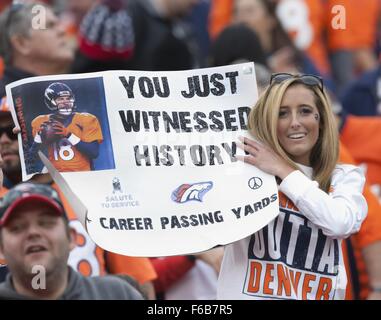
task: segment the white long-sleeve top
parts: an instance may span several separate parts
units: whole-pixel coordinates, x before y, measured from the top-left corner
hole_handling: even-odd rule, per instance
[[[319,189],[317,181],[311,181],[312,169],[304,166],[299,166],[304,173],[300,171],[294,171],[285,178],[279,187],[279,203],[280,211],[279,216],[262,229],[246,238],[226,246],[218,283],[217,295],[218,299],[344,299],[347,279],[342,255],[341,240],[358,231],[367,214],[367,205],[362,193],[365,178],[360,168],[350,165],[337,165],[332,176],[332,191],[328,194]]]

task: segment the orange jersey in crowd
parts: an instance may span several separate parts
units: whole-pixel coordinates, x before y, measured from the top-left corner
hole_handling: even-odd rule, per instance
[[[346,118],[345,123],[341,131],[340,138],[347,148],[357,164],[363,166],[366,171],[366,179],[372,190],[378,197],[381,201],[381,142],[380,138],[381,126],[381,118],[377,117],[371,117],[348,115]]]
[[[348,50],[363,48],[372,48],[374,47],[377,35],[377,26],[381,5],[380,0],[368,0],[364,1],[354,0],[327,0],[327,7],[326,11],[328,16],[327,21],[327,25],[328,47],[330,51],[341,50]],[[345,29],[338,28],[342,22]]]
[[[68,262],[72,267],[85,276],[91,276],[104,275],[108,273],[115,274],[126,274],[131,276],[141,284],[156,279],[157,275],[149,259],[147,258],[125,256],[105,251],[94,243],[86,232],[84,228],[77,218],[75,213],[62,193],[54,183],[53,186],[58,192],[61,198],[67,215],[70,221],[70,226],[74,228],[77,232],[76,247],[71,251]],[[4,196],[8,190],[3,187],[0,193],[0,197]]]
[[[326,25],[326,17],[324,0],[278,0],[276,13],[283,27],[299,49],[306,53],[320,71],[324,74],[328,74],[330,70],[327,54],[327,50],[324,44],[323,35]],[[212,0],[211,9],[209,19],[209,34],[213,40],[232,20],[234,1],[233,0]]]
[[[65,138],[64,138],[48,147],[48,158],[57,169],[62,172],[71,171],[91,171],[91,162],[86,155],[82,153]],[[66,127],[84,142],[89,142],[98,141],[100,144],[103,140],[103,137],[101,127],[97,118],[93,115],[86,113],[74,113],[71,123]],[[32,121],[32,132],[34,138],[40,129],[41,124],[49,120],[50,115],[40,115]]]
[[[350,242],[352,248],[348,248],[347,242],[343,240],[343,252],[344,260],[348,277],[348,284],[346,294],[346,299],[352,299],[355,297],[354,290],[359,290],[358,294],[361,299],[366,299],[369,293],[369,282],[365,264],[363,259],[361,250],[365,247],[377,241],[381,241],[381,206],[378,200],[371,191],[368,184],[365,184],[363,194],[366,199],[368,206],[368,213],[366,218],[362,224],[360,231],[346,240]],[[346,147],[341,142],[340,149],[340,154],[339,161],[342,163],[356,164],[353,158]],[[351,262],[355,269],[351,268]],[[352,254],[352,259],[349,258]]]
[[[209,34],[211,39],[215,39],[222,30],[230,23],[232,19],[233,8],[234,0],[211,0],[211,4],[209,16],[208,26]]]
[[[327,50],[324,44],[323,36],[326,25],[325,17],[326,18],[324,0],[278,0],[277,9],[277,15],[282,24],[283,28],[287,31],[289,35],[293,40],[295,44],[301,51],[305,52],[323,74],[329,73],[330,69],[327,54]]]

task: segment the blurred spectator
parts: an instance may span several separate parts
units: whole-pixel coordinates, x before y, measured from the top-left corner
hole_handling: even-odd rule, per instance
[[[381,300],[381,206],[378,200],[372,192],[368,183],[365,183],[363,194],[366,199],[368,207],[368,213],[358,233],[343,241],[343,255],[348,278],[348,283],[346,291],[346,299],[374,299]],[[342,132],[340,138],[341,142],[340,147],[340,162],[345,163],[356,164],[356,162],[349,152],[352,148],[347,148],[345,144],[346,140]],[[350,125],[346,128],[350,131]]]
[[[294,46],[292,42],[280,24],[275,15],[275,5],[267,0],[234,0],[233,22],[238,23],[243,23],[250,27],[258,35],[261,44],[266,54],[270,68],[274,72],[295,72],[301,68],[301,56]]]
[[[217,37],[212,44],[210,52],[210,66],[220,66],[242,62],[253,61],[257,64],[261,64],[267,66],[266,56],[256,33],[246,25],[242,24],[235,24],[225,28]]]
[[[90,10],[83,20],[80,29],[80,45],[73,66],[72,71],[76,73],[81,72],[98,71],[114,69],[130,69],[159,71],[160,70],[178,70],[189,69],[199,66],[199,51],[197,43],[193,37],[191,28],[182,18],[189,14],[194,5],[198,3],[198,0],[179,0],[175,1],[169,0],[116,0],[112,1],[104,0]]]
[[[64,3],[60,3],[59,9],[60,11],[60,17],[62,21],[65,30],[66,36],[72,48],[75,50],[78,48],[78,38],[79,28],[83,18],[93,5],[94,5],[100,0],[63,0],[65,1],[60,0]]]
[[[276,2],[268,0],[236,0],[234,3],[233,22],[240,23],[244,23],[254,30],[257,34],[260,40],[262,46],[267,56],[269,66],[272,72],[300,72],[308,74],[320,74],[309,58],[300,51],[296,47],[291,39],[283,28],[276,14]]]
[[[135,37],[135,48],[133,60],[133,68],[140,70],[152,70],[156,71],[165,70],[176,70],[191,69],[200,65],[197,60],[198,52],[197,54],[198,47],[192,35],[192,29],[180,19],[190,13],[193,7],[200,0],[132,0],[128,2],[134,25]]]
[[[14,4],[4,11],[0,18],[0,54],[3,58],[5,63],[5,68],[3,82],[10,82],[30,76],[37,75],[43,75],[59,73],[66,71],[73,58],[73,53],[66,43],[64,31],[56,15],[47,6],[46,15],[46,23],[47,29],[36,29],[31,27],[33,15],[31,11],[35,3],[21,5],[23,4]],[[3,96],[3,91],[0,95]]]
[[[342,95],[341,101],[343,109],[350,114],[361,116],[377,116],[381,115],[381,65],[379,64],[377,68],[369,72],[363,74],[363,75],[346,87]]]
[[[87,13],[82,22],[79,33],[79,49],[76,54],[72,69],[73,73],[80,73],[119,69],[132,69],[133,65],[131,61],[132,56],[135,49],[135,36],[131,17],[127,8],[127,2],[124,0],[116,0],[112,1],[106,0],[102,0]]]
[[[381,202],[381,141],[380,137],[381,127],[381,118],[377,117],[362,117],[350,115],[347,115],[343,121],[341,132],[341,136],[342,140],[348,148],[356,163],[363,167],[366,173],[367,181],[370,185],[373,192]]]
[[[327,48],[325,41],[326,23],[327,18],[325,0],[274,0],[277,4],[276,9],[276,14],[285,30],[292,39],[298,49],[304,52],[311,59],[318,69],[321,74],[325,76],[330,76],[331,72]]]
[[[381,115],[381,65],[374,70],[365,74],[347,88],[342,99],[342,104],[345,111],[353,115],[348,115],[345,120],[345,125],[342,131],[342,136],[350,151],[357,163],[365,169],[368,183],[371,185],[371,189],[381,202],[381,146],[380,142],[381,118],[377,116]]]
[[[362,73],[374,69],[378,61],[375,54],[377,34],[377,27],[379,23],[381,4],[379,0],[360,1],[354,0],[212,0],[210,15],[209,28],[210,35],[214,38],[225,26],[233,21],[237,15],[241,15],[240,21],[245,20],[255,28],[260,36],[264,49],[268,51],[271,43],[270,39],[260,35],[273,26],[274,21],[268,17],[264,19],[263,4],[272,11],[271,7],[275,8],[275,12],[285,30],[292,39],[298,49],[306,53],[323,76],[332,78],[337,86],[336,91],[340,93],[348,83]],[[286,52],[285,56],[291,54]]]
[[[31,25],[33,17],[32,9],[35,3],[25,4],[14,4],[4,11],[0,19],[0,55],[3,56],[5,64],[4,79],[14,80],[34,75],[43,75],[59,73],[66,71],[73,58],[73,53],[67,44],[64,31],[57,17],[52,10],[47,7],[46,14],[46,29],[32,28]]]
[[[216,38],[212,44],[210,52],[210,66],[220,66],[253,61],[255,64],[255,68],[258,90],[259,94],[269,83],[271,74],[268,68],[267,63],[266,56],[256,33],[246,25],[242,24],[234,24],[225,28]]]
[[[369,184],[367,183],[364,188],[364,195],[367,201],[368,207],[368,214],[359,232],[343,242],[343,254],[349,281],[347,288],[346,299],[381,299],[380,287],[381,281],[381,206],[379,201],[371,191]],[[340,160],[343,162],[356,164],[355,159],[349,154],[349,150],[353,150],[350,141],[347,141],[345,131],[355,129],[348,121],[343,128],[347,127],[346,129],[342,129],[341,138],[342,143],[340,152]],[[367,125],[366,121],[363,125]],[[345,147],[343,143],[347,143]]]
[[[208,30],[208,21],[210,9],[210,0],[199,0],[198,4],[194,6],[194,7],[189,16],[186,20],[190,25],[192,29],[192,33],[196,42],[197,42],[198,49],[195,49],[195,54],[199,54],[196,60],[200,62],[200,67],[206,67],[207,63],[207,58],[210,44],[210,40]]]
[[[349,281],[346,292],[346,299],[381,299],[381,212],[381,203],[378,199],[376,193],[377,189],[372,182],[375,176],[379,176],[381,166],[377,166],[377,162],[381,163],[380,150],[381,143],[376,134],[381,128],[381,119],[374,117],[358,117],[346,114],[336,97],[331,93],[332,106],[337,119],[340,132],[340,150],[339,161],[343,163],[347,163],[359,165],[364,168],[368,162],[373,170],[366,171],[366,185],[365,183],[363,194],[367,201],[368,209],[368,213],[358,233],[354,234],[343,242],[343,256]]]

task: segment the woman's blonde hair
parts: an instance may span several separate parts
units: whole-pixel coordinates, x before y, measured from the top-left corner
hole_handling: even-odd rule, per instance
[[[320,115],[319,132],[319,136],[317,142],[313,148],[310,155],[310,165],[313,169],[313,179],[317,181],[321,189],[328,192],[331,184],[331,177],[338,160],[339,147],[338,130],[335,118],[331,109],[331,104],[328,95],[316,85],[315,86],[305,85],[297,75],[280,83],[273,83],[265,90],[250,113],[248,118],[250,132],[260,141],[271,147],[275,152],[289,163],[293,168],[298,169],[297,165],[290,157],[280,144],[277,135],[277,125],[281,103],[286,91],[291,85],[302,84],[314,94],[316,105]]]

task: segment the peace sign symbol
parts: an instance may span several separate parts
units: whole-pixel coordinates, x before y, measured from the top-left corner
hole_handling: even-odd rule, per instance
[[[251,189],[255,190],[258,189],[262,186],[263,182],[261,178],[257,177],[253,177],[248,181],[248,185]]]

